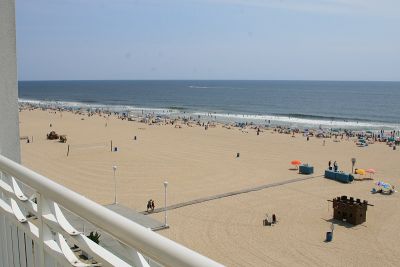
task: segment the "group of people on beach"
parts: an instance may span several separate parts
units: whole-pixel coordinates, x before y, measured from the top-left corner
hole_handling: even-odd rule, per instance
[[[336,161],[335,160],[333,164],[333,168],[332,169],[332,164],[331,160],[329,160],[328,165],[328,169],[331,170],[333,169],[336,173],[338,170],[338,165]]]
[[[272,218],[270,218],[268,214],[266,214],[266,218],[263,221],[263,225],[266,226],[272,226],[272,225],[277,223],[277,218],[275,214],[272,215]]]
[[[222,127],[229,129],[236,128],[240,130],[244,133],[249,133],[249,129],[255,131],[257,135],[269,129],[273,129],[273,133],[290,134],[294,137],[298,134],[302,133],[309,142],[311,137],[323,138],[322,146],[326,145],[326,138],[330,138],[335,137],[334,142],[339,142],[339,138],[349,140],[352,136],[358,139],[356,143],[357,146],[366,146],[375,142],[384,142],[396,151],[396,145],[400,145],[400,130],[386,130],[374,131],[343,129],[323,129],[321,125],[319,129],[305,129],[295,128],[288,126],[271,125],[269,121],[265,120],[265,125],[259,125],[253,122],[237,122],[233,123],[225,122],[219,122]],[[176,116],[168,113],[158,114],[154,112],[144,113],[143,109],[140,114],[135,114],[128,112],[117,112],[98,108],[94,109],[72,108],[60,106],[59,107],[49,106],[44,106],[25,103],[20,105],[20,111],[25,110],[30,110],[39,109],[53,113],[71,112],[75,114],[91,116],[98,115],[107,119],[111,116],[115,116],[119,119],[132,121],[136,121],[150,125],[172,125],[176,128],[181,128],[185,126],[191,127],[196,126],[202,127],[206,130],[219,126],[219,124],[216,120],[210,121],[208,119],[213,116],[211,114],[206,117],[198,115],[196,116],[186,115],[185,111],[182,115]],[[108,123],[106,120],[105,127],[108,127]],[[33,139],[26,141],[32,143]],[[333,170],[336,166],[330,166]],[[52,127],[53,123],[48,126]],[[209,121],[203,121],[206,119]]]

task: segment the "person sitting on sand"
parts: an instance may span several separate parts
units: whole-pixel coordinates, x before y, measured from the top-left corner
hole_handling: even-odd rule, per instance
[[[267,215],[266,213],[266,217],[263,221],[263,225],[266,226],[271,226],[272,224],[272,223],[269,219],[268,213]]]

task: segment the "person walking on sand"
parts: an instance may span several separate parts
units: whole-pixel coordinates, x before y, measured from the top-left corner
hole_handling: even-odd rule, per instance
[[[147,211],[148,213],[151,208],[151,201],[150,199],[147,203]]]
[[[272,217],[272,223],[275,224],[277,223],[277,219],[275,214],[273,214]]]
[[[155,208],[155,205],[153,200],[151,200],[151,211],[153,212]]]

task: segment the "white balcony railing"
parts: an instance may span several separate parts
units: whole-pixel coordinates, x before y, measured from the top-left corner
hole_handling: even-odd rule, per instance
[[[138,224],[66,188],[31,170],[0,155],[0,267],[19,266],[167,266],[175,267],[188,266],[221,266],[221,265]],[[63,214],[64,209],[71,212],[94,225],[115,239],[121,246],[121,250],[116,253],[94,242],[72,226]],[[90,261],[83,260],[72,247],[78,247],[94,259]],[[22,186],[32,188],[34,197],[27,197],[23,191]]]

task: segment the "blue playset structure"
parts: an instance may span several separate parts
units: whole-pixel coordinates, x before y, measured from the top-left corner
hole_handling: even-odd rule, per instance
[[[324,176],[325,178],[335,180],[344,183],[349,183],[353,181],[354,180],[354,176],[352,174],[341,172],[336,172],[332,170],[325,170],[325,174]]]

